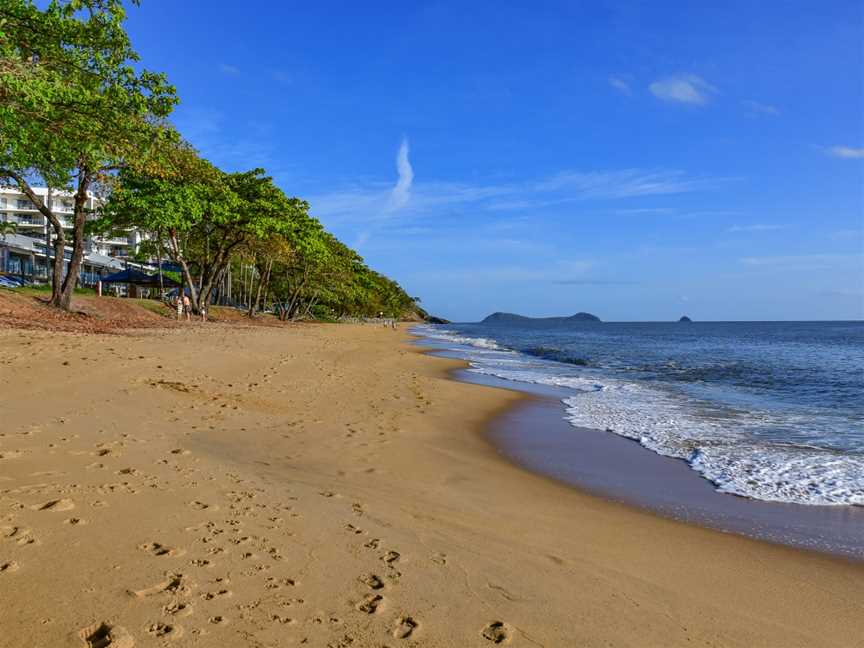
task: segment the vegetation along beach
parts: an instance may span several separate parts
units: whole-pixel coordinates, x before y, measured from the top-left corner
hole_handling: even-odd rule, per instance
[[[845,88],[850,71],[862,74],[861,6],[843,1],[823,10],[799,6],[699,6],[683,3],[516,6],[376,3],[367,6],[148,0],[0,0],[0,648],[281,647],[362,648],[603,647],[864,648],[864,267],[861,195],[863,149],[848,135],[864,107],[864,94]],[[789,93],[807,81],[814,91],[797,104]],[[708,58],[706,42],[727,54]],[[812,200],[831,195],[830,210]]]

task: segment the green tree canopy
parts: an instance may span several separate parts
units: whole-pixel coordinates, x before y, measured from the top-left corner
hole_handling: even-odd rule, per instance
[[[117,169],[148,166],[174,134],[163,122],[177,102],[175,92],[162,74],[135,69],[138,58],[124,29],[125,11],[122,0],[53,0],[42,10],[31,0],[2,0],[0,7],[0,180],[16,185],[51,223],[55,236],[55,259],[52,304],[68,309],[84,252],[83,238],[90,192],[109,182]],[[71,192],[74,196],[72,254],[64,280],[63,275],[63,251],[66,239],[60,220],[50,205],[33,191],[31,184],[38,182],[56,190]]]

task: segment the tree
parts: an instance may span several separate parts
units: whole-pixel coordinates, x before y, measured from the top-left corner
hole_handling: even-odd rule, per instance
[[[162,75],[133,68],[138,59],[122,26],[126,16],[122,0],[51,0],[43,11],[30,0],[2,0],[0,19],[0,181],[17,186],[49,222],[54,232],[54,260],[51,304],[68,310],[83,258],[85,225],[90,213],[87,203],[92,192],[111,182],[117,170],[134,167],[144,168],[174,134],[163,123],[177,101],[174,90]],[[34,181],[73,195],[72,254],[64,277],[66,236],[57,213],[31,188]]]
[[[5,241],[8,234],[15,234],[17,231],[17,223],[4,221],[0,223],[0,240]]]
[[[179,144],[167,149],[160,166],[143,172],[135,169],[125,169],[120,172],[97,226],[104,230],[120,227],[138,227],[150,232],[163,241],[170,257],[180,268],[194,309],[198,313],[211,302],[214,290],[219,285],[233,258],[255,241],[266,241],[271,238],[288,237],[307,219],[308,204],[301,200],[287,197],[261,169],[240,173],[225,174],[202,158],[188,145]]]

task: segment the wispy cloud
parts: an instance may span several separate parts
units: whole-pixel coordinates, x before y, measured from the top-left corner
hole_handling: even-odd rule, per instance
[[[599,279],[582,278],[578,279],[564,279],[552,281],[554,284],[565,285],[598,286],[629,285],[638,285],[639,282],[622,280],[609,280]]]
[[[407,137],[403,137],[396,158],[396,163],[398,174],[398,179],[396,184],[392,190],[390,196],[390,210],[395,211],[403,208],[407,205],[411,198],[411,188],[413,183],[414,175],[413,169],[409,159],[409,145]]]
[[[839,158],[850,159],[859,159],[864,158],[864,148],[858,148],[846,146],[834,146],[828,148],[826,151],[828,155]]]
[[[511,282],[538,282],[550,283],[556,281],[562,276],[572,276],[574,281],[591,270],[595,263],[591,260],[573,259],[559,259],[545,267],[539,267],[535,264],[529,265],[522,265],[518,264],[497,266],[484,264],[476,267],[447,269],[437,268],[427,271],[420,271],[417,276],[425,275],[431,277],[438,281],[449,281],[454,283],[469,284]]]
[[[608,80],[609,84],[616,90],[621,93],[628,96],[632,95],[632,90],[629,82],[620,76],[611,76]]]
[[[549,191],[562,190],[574,192],[581,198],[622,198],[683,193],[704,188],[705,180],[689,177],[681,170],[648,171],[637,169],[627,169],[618,171],[591,172],[567,171],[538,182],[533,186],[540,191]]]
[[[774,231],[787,228],[789,226],[782,224],[753,224],[749,225],[734,225],[726,230],[728,232],[732,233],[749,232]]]
[[[864,289],[835,288],[837,289],[824,290],[817,294],[821,296],[849,298],[854,298],[859,299],[864,298]]]
[[[845,254],[808,254],[804,255],[785,255],[741,258],[740,262],[745,265],[786,270],[815,270],[832,269],[852,263],[861,263],[860,256]]]
[[[649,90],[658,98],[665,101],[676,102],[697,105],[704,105],[710,100],[711,96],[718,93],[718,89],[697,75],[690,74],[668,77],[655,81],[649,85]]]
[[[828,238],[839,241],[844,241],[864,239],[864,227],[857,229],[846,229],[836,230],[828,234]]]
[[[221,63],[218,68],[220,72],[226,75],[233,76],[240,76],[240,69],[233,65]]]
[[[347,186],[337,191],[309,198],[313,214],[332,223],[365,223],[386,221],[399,216],[402,220],[420,217],[434,213],[450,213],[461,208],[476,212],[519,212],[528,213],[590,201],[599,202],[688,193],[713,189],[732,179],[723,178],[693,177],[680,170],[653,170],[631,169],[604,171],[566,171],[534,180],[484,184],[436,181],[415,182],[406,142],[397,155],[397,165],[400,175],[395,187],[381,181]]]
[[[635,208],[619,209],[615,210],[615,214],[627,216],[630,215],[638,216],[647,215],[667,215],[676,214],[677,210],[673,208],[661,207],[655,207],[651,208]]]
[[[742,105],[751,112],[765,115],[778,116],[780,113],[779,109],[772,105],[763,103],[753,100],[742,100]]]
[[[204,157],[227,171],[242,171],[258,167],[266,168],[268,173],[278,180],[282,177],[292,177],[296,175],[297,170],[289,166],[280,166],[275,150],[272,134],[275,128],[274,124],[267,122],[248,122],[239,124],[233,121],[224,113],[216,110],[180,106],[173,116],[173,122],[188,141],[199,150]]]

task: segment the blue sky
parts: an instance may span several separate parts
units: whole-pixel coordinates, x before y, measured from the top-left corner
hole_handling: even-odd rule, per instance
[[[590,310],[605,320],[669,320],[685,313],[696,319],[862,319],[864,310],[864,6],[859,1],[805,2],[612,2],[250,3],[240,12],[235,2],[147,0],[130,11],[128,28],[147,68],[166,72],[182,98],[173,121],[207,158],[229,171],[264,166],[287,193],[310,200],[313,214],[376,268],[396,279],[433,313],[456,320],[475,320],[497,309],[541,316]]]

